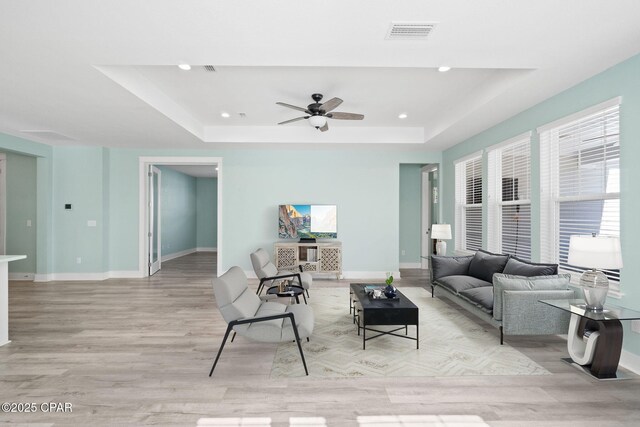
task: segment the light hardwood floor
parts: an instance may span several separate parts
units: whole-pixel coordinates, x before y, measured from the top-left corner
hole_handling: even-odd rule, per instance
[[[359,415],[476,415],[492,426],[554,426],[559,425],[640,426],[640,379],[596,382],[560,360],[566,356],[566,342],[558,337],[506,338],[509,343],[553,373],[548,376],[417,377],[319,379],[315,378],[269,379],[269,371],[276,348],[272,345],[249,343],[240,338],[227,347],[212,379],[207,375],[226,326],[216,308],[210,284],[216,266],[212,254],[198,253],[164,263],[161,271],[151,278],[94,282],[10,283],[10,344],[0,348],[0,402],[71,402],[73,413],[0,414],[0,422],[51,425],[194,425],[203,417],[271,417],[273,425],[288,425],[289,417],[325,417],[328,426],[354,426]],[[405,272],[405,278],[398,281],[397,286],[425,286],[425,279],[414,272]],[[348,281],[315,280],[315,286],[348,286]],[[422,325],[423,333],[428,334],[428,325]]]

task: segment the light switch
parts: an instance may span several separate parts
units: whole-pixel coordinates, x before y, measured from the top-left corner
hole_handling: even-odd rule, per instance
[[[97,221],[95,220],[88,220],[87,222],[87,226],[90,227],[96,227],[97,225]]]
[[[32,225],[32,221],[31,220],[27,220],[26,222],[26,226],[29,227],[33,226]]]

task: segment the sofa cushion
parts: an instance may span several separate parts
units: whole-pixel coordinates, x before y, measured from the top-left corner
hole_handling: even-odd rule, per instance
[[[534,276],[553,275],[557,274],[558,264],[548,264],[534,263],[514,257],[510,257],[502,273],[507,274],[525,276],[529,277]]]
[[[503,291],[508,290],[562,290],[568,288],[571,276],[570,274],[549,275],[528,277],[526,276],[519,276],[504,274],[495,274],[493,278],[494,299],[493,308],[493,318],[496,320],[502,320],[503,299]]]
[[[502,273],[502,272],[509,258],[509,255],[494,254],[483,250],[478,250],[469,264],[469,275],[474,277],[491,283],[493,279],[493,273]]]
[[[470,276],[464,275],[452,275],[454,276],[449,276],[438,279],[435,283],[445,288],[451,292],[457,295],[462,291],[469,289],[481,287],[491,287],[491,283]]]
[[[431,262],[432,280],[437,280],[443,277],[458,275],[468,275],[469,265],[473,257],[473,256],[452,257],[432,255],[431,258]]]
[[[493,286],[484,286],[465,290],[459,293],[460,297],[475,305],[481,310],[487,313],[491,314],[493,310],[493,305],[494,301],[493,294]]]

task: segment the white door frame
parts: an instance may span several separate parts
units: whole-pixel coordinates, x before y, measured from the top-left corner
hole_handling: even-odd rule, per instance
[[[429,181],[429,173],[438,170],[438,164],[431,164],[424,166],[421,170],[421,192],[422,196],[421,223],[421,269],[429,269],[429,263],[428,258],[432,253],[432,242],[430,237],[431,215],[431,196]]]
[[[0,152],[0,255],[6,255],[6,233],[7,229],[6,224],[6,173],[7,169],[6,154]]]
[[[218,167],[217,188],[217,273],[218,277],[223,273],[222,268],[223,237],[222,220],[223,168],[223,157],[182,157],[178,156],[146,157],[140,156],[139,161],[139,264],[138,272],[140,277],[148,277],[148,269],[147,260],[149,251],[148,226],[147,204],[148,172],[149,165],[210,165]]]
[[[148,218],[147,224],[148,246],[147,244],[148,251],[147,255],[148,265],[148,275],[151,276],[161,269],[162,252],[161,247],[161,177],[161,170],[157,167],[149,164],[147,177],[149,177],[146,196],[148,201],[146,205]],[[157,252],[157,261],[153,263],[153,241],[156,240]],[[154,188],[152,179],[153,174],[157,174],[158,178],[156,191],[154,194]],[[153,234],[154,225],[153,221],[155,212],[158,223],[156,227],[157,231],[156,235]]]

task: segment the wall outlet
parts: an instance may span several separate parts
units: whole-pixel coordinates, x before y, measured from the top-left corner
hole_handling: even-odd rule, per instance
[[[29,227],[33,226],[32,225],[32,221],[31,220],[27,220],[26,222],[26,226]]]
[[[632,332],[639,333],[640,335],[640,320],[632,320],[631,322],[631,326]]]
[[[87,222],[87,226],[90,227],[96,227],[97,225],[97,221],[95,220],[88,220]]]
[[[83,263],[82,262],[82,258],[81,257],[77,257],[76,259],[76,263],[79,264]]]
[[[402,256],[406,255],[406,251],[404,250],[402,250],[401,253]]]

